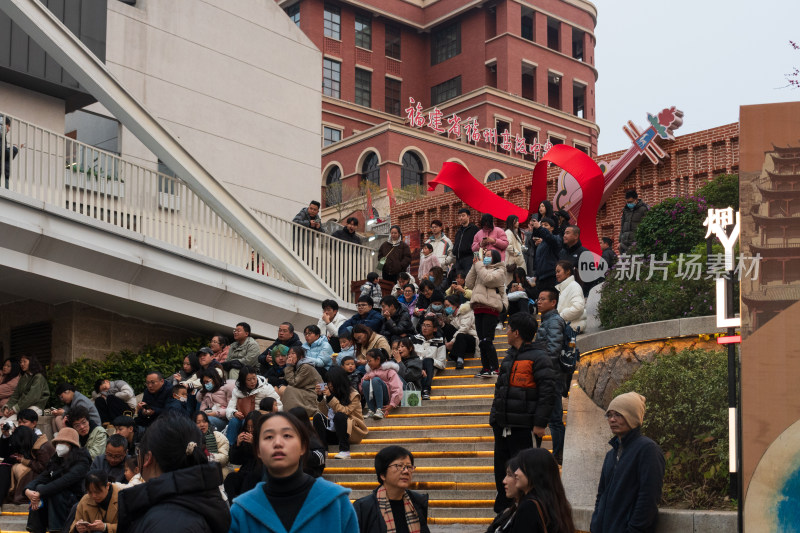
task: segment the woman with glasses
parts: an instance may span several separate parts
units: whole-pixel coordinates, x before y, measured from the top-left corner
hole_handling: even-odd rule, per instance
[[[371,494],[356,501],[354,505],[361,533],[378,533],[387,531],[392,526],[393,531],[403,531],[429,533],[427,522],[428,504],[428,495],[409,490],[415,469],[413,454],[408,450],[399,446],[388,446],[375,455],[375,468],[379,485]]]

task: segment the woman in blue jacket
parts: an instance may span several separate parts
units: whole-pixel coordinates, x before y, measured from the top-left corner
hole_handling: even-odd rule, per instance
[[[282,412],[267,414],[257,422],[254,434],[257,438],[257,453],[267,470],[268,480],[260,483],[252,490],[234,499],[231,511],[232,522],[229,533],[252,533],[259,532],[278,533],[325,532],[357,533],[359,530],[355,512],[349,500],[350,490],[320,478],[314,478],[303,472],[302,464],[309,447],[309,434],[305,426],[293,415]]]

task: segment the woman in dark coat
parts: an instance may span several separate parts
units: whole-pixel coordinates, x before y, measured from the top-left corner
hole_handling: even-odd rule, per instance
[[[388,446],[375,455],[375,468],[379,484],[372,494],[363,497],[355,502],[354,506],[358,520],[360,533],[379,533],[387,531],[386,519],[393,519],[396,531],[399,523],[405,523],[405,530],[429,533],[427,522],[428,504],[428,496],[408,489],[412,481],[414,466],[413,453],[399,446]]]
[[[396,282],[400,273],[406,271],[410,265],[412,260],[410,247],[403,240],[402,233],[399,226],[395,225],[390,228],[390,239],[381,245],[378,251],[378,261],[385,259],[382,271],[381,277],[388,281]]]
[[[167,530],[171,533],[216,533],[228,531],[230,524],[230,512],[220,493],[219,487],[223,482],[221,468],[217,463],[209,463],[203,449],[203,443],[200,431],[190,419],[172,410],[167,410],[159,416],[147,430],[140,444],[141,475],[145,483],[120,491],[118,533],[148,533]]]
[[[90,468],[91,458],[87,450],[81,448],[77,431],[69,427],[64,427],[53,440],[56,453],[49,461],[46,468],[32,481],[28,484],[25,494],[31,503],[27,524],[28,531],[39,533],[62,529],[72,508],[84,495],[83,485],[84,479]]]

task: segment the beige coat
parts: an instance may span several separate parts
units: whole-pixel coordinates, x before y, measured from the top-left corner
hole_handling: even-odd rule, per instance
[[[284,375],[289,385],[285,388],[282,396],[283,410],[286,411],[298,406],[303,407],[306,411],[309,417],[314,415],[317,411],[317,396],[315,390],[316,385],[323,381],[313,364],[307,364],[305,363],[295,366],[287,364],[284,370]]]
[[[385,349],[391,355],[391,347],[385,337],[377,333],[373,333],[372,337],[368,341],[366,346],[361,347],[357,353],[357,360],[360,362],[366,362],[366,355],[368,351],[374,348],[381,348]]]
[[[360,395],[354,388],[351,392],[349,405],[343,406],[335,397],[331,397],[330,402],[326,402],[323,395],[323,399],[318,405],[319,411],[327,416],[329,407],[335,412],[340,412],[348,416],[347,431],[350,437],[348,441],[352,444],[358,444],[367,435],[369,431],[363,419]]]
[[[508,306],[508,302],[506,293],[505,274],[505,262],[500,262],[486,266],[480,261],[473,265],[468,274],[466,280],[466,287],[472,289],[472,296],[470,303],[473,307],[477,304],[490,307],[500,312],[503,308]]]
[[[70,533],[77,532],[76,525],[78,521],[83,520],[91,523],[96,520],[100,520],[106,524],[108,533],[116,533],[117,529],[118,514],[118,498],[120,487],[112,483],[109,489],[112,493],[111,499],[107,510],[103,511],[94,501],[89,494],[84,495],[79,502],[76,511],[75,518],[70,529]]]

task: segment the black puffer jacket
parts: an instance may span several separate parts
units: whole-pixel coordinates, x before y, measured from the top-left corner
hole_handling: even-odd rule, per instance
[[[390,343],[404,336],[412,337],[416,334],[409,313],[401,307],[391,318],[386,319],[381,329],[380,334],[386,338]]]
[[[358,521],[360,533],[386,533],[387,529],[385,522],[382,517],[378,506],[378,502],[376,494],[378,489],[375,489],[372,494],[363,497],[354,502],[354,506]],[[407,490],[408,495],[420,521],[420,529],[421,533],[430,533],[427,523],[428,505],[429,495]]]
[[[230,512],[227,504],[223,501],[219,488],[223,481],[220,467],[216,462],[190,467],[163,474],[144,483],[120,492],[118,533],[147,533],[167,530],[171,533],[216,533],[228,531],[231,523]]]
[[[523,344],[518,350],[512,347],[508,349],[506,357],[502,361],[496,384],[495,393],[490,415],[490,424],[494,427],[521,427],[525,428],[546,427],[552,413],[556,395],[555,381],[556,377],[545,343],[537,341],[530,344]]]
[[[627,205],[623,208],[621,218],[619,239],[621,252],[625,252],[635,241],[636,230],[641,221],[650,209],[646,204],[638,199],[633,208],[629,208]]]

